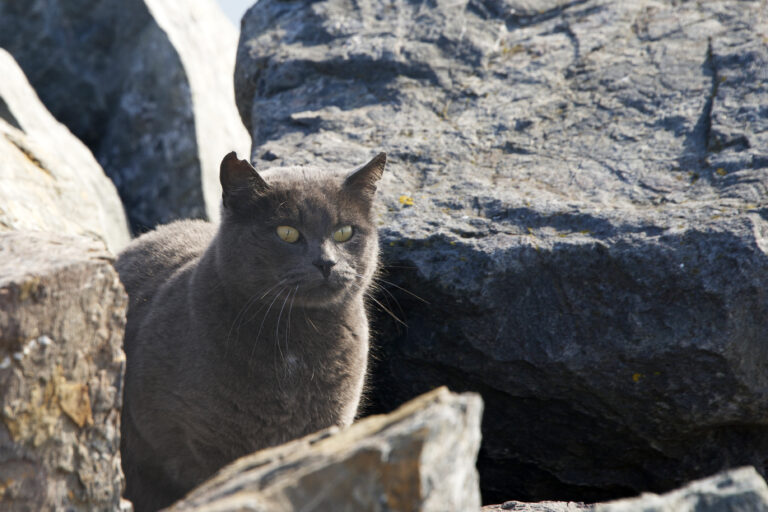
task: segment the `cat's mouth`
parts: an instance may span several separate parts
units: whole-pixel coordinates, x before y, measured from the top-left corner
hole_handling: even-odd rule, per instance
[[[307,299],[311,302],[334,300],[346,294],[354,284],[354,276],[332,271],[327,277],[310,275],[306,275],[296,281],[294,285],[298,286],[297,296]]]

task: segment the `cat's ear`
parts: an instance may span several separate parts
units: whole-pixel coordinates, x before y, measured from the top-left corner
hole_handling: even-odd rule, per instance
[[[223,159],[220,166],[220,181],[222,186],[223,194],[222,198],[224,206],[228,208],[232,208],[232,202],[238,197],[251,197],[262,194],[268,190],[269,186],[248,161],[238,159],[235,151],[226,155]]]
[[[381,179],[386,163],[386,153],[382,152],[373,158],[370,162],[355,170],[344,180],[344,189],[370,200],[372,199],[376,190],[376,182]]]

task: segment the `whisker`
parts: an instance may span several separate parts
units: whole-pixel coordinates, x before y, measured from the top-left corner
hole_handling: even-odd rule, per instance
[[[262,310],[263,310],[266,303],[263,303],[258,309],[254,311],[253,315],[247,320],[241,322],[241,328],[244,323],[248,323],[254,319],[258,314]],[[269,290],[263,294],[259,299],[260,300],[267,296],[270,291],[284,282],[283,280],[277,284],[279,285],[274,286]],[[277,293],[276,297],[280,295],[285,288],[283,288]]]
[[[376,299],[373,297],[369,296],[369,299],[376,303],[379,307],[387,313],[396,321],[406,327],[408,325],[404,322],[393,313],[380,302]]]
[[[393,301],[403,318],[407,317],[406,316],[405,312],[396,297],[392,293],[392,292],[377,283],[375,285],[375,290],[384,292],[385,293],[384,297],[386,301],[388,306],[390,306],[390,299]]]
[[[280,310],[276,324],[275,331],[275,337],[277,348],[283,363],[285,362],[285,358],[280,345],[279,329],[283,311],[292,293],[289,291],[285,298],[282,306]]]
[[[288,349],[290,332],[291,320],[291,315],[294,302],[296,296],[298,291],[299,285],[297,284],[294,290],[289,307],[287,320],[286,341],[286,349]]]
[[[232,323],[228,332],[225,342],[225,352],[227,352],[229,348],[229,342],[232,336],[233,331],[236,330],[238,333],[244,322],[245,315],[255,302],[262,299],[273,289],[283,283],[284,280],[282,280],[270,287],[258,298],[259,293],[256,293],[250,297],[239,311]],[[238,328],[235,328],[236,324]]]
[[[387,284],[392,286],[404,292],[418,300],[424,303],[429,305],[431,303],[425,299],[406,289],[392,282],[379,277],[380,278],[376,278],[376,281],[380,281]]]
[[[256,349],[258,341],[264,325],[266,319],[273,305],[277,299],[282,293],[286,288],[282,288],[275,296],[264,315],[255,339],[253,343],[253,347],[249,359],[249,364],[252,359]]]
[[[402,316],[405,317],[405,313],[396,297],[387,289],[378,283],[379,278],[375,277],[372,283],[372,287],[376,290],[380,290],[386,293],[388,297],[384,296],[389,305],[389,297],[395,303]],[[367,289],[365,292],[366,296],[372,299],[371,293]],[[366,277],[361,274],[355,273],[358,278],[364,279]],[[362,288],[362,285],[358,283],[354,283],[358,288]],[[376,301],[383,309],[385,307],[377,301]],[[406,325],[404,321],[397,319],[404,325]],[[427,302],[419,298],[421,300],[426,303]]]
[[[236,325],[240,319],[251,306],[255,302],[256,296],[259,294],[255,294],[250,297],[240,309],[238,313],[234,319],[232,323],[225,339],[225,354],[228,353],[229,347],[229,343]],[[238,331],[239,333],[239,326]]]
[[[303,309],[304,313],[304,317],[306,322],[316,331],[314,332],[320,333],[319,329],[318,329],[308,316],[307,317],[306,309]]]

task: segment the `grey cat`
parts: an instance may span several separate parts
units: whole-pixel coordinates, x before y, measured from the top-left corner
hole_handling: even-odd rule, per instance
[[[139,512],[169,505],[230,461],[256,450],[281,443],[333,425],[348,426],[355,417],[366,375],[369,335],[364,299],[377,269],[378,241],[371,210],[376,184],[385,168],[384,152],[351,174],[305,167],[269,169],[261,176],[250,164],[231,153],[222,160],[220,177],[223,190],[222,221],[218,227],[202,221],[178,221],[139,237],[119,255],[116,266],[130,299],[125,339],[127,365],[121,451],[127,486],[125,494]]]

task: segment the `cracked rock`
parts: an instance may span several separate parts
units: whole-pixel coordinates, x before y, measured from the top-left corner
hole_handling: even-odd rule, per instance
[[[75,511],[113,511],[118,509],[123,486],[119,449],[120,415],[125,360],[122,348],[127,298],[112,264],[112,258],[101,243],[84,238],[39,232],[0,233],[0,509],[12,511],[62,510]]]
[[[454,394],[442,387],[410,402],[391,414],[366,418],[341,431],[334,427],[292,442],[244,457],[226,467],[208,481],[190,493],[166,512],[239,511],[266,512],[308,510],[343,512],[410,512],[468,512],[480,510],[480,501],[475,460],[480,440],[481,399],[475,394]]]
[[[374,411],[389,410],[410,397],[441,384],[482,393],[487,406],[479,465],[484,502],[558,500],[597,501],[649,491],[662,492],[728,467],[750,464],[766,472],[768,437],[764,411],[768,408],[768,298],[768,163],[766,152],[766,12],[760,1],[677,2],[584,0],[540,3],[491,0],[411,2],[260,0],[244,17],[235,75],[238,109],[254,140],[251,157],[257,167],[312,162],[350,167],[381,150],[389,152],[388,169],[381,183],[379,217],[387,276],[377,300],[404,320],[407,328],[381,314],[377,323],[378,360],[372,382]]]

